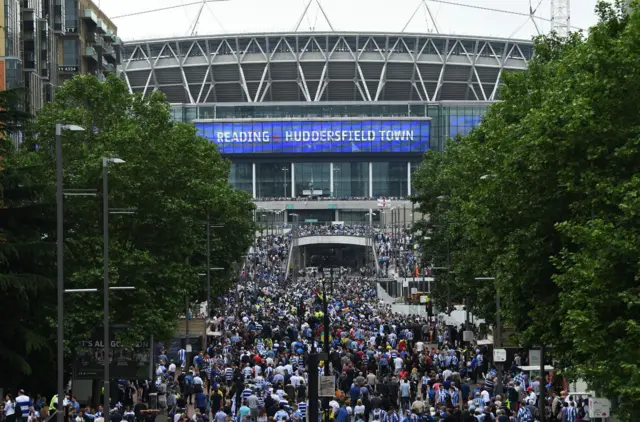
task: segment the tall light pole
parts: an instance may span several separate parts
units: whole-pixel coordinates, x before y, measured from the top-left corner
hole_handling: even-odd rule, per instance
[[[110,361],[110,352],[109,313],[109,215],[108,182],[108,167],[110,163],[117,164],[126,162],[119,158],[110,158],[102,157],[103,195],[103,295],[103,302],[104,350],[104,356],[103,360],[104,370],[104,413],[107,420],[110,414],[110,375],[109,371]]]
[[[56,185],[57,189],[56,196],[57,213],[56,211],[57,225],[56,231],[57,259],[57,367],[58,414],[57,418],[58,422],[64,422],[64,416],[63,402],[64,396],[64,351],[63,344],[64,334],[63,330],[64,318],[64,279],[63,262],[64,254],[63,231],[63,173],[62,168],[63,164],[62,143],[62,130],[75,131],[84,131],[84,128],[76,125],[64,124],[56,124]]]
[[[287,195],[288,177],[289,168],[285,166],[283,166],[281,170],[284,172],[284,197],[290,196],[291,195]]]
[[[211,236],[211,228],[220,228],[224,226],[221,224],[211,225],[209,212],[207,215],[207,240],[206,263],[207,269],[206,273],[207,283],[207,297],[206,312],[206,316],[205,320],[210,317],[210,312],[211,308],[210,304],[211,296],[211,270],[215,270],[211,267],[210,259],[211,261],[211,246],[210,242]],[[222,268],[214,268],[217,270],[222,270]]]
[[[496,305],[496,317],[494,335],[494,349],[502,347],[501,346],[502,335],[501,330],[501,312],[500,297],[499,293],[496,287],[496,293],[495,297]],[[498,380],[496,386],[496,394],[502,394],[503,363],[497,363],[497,376]],[[475,277],[475,281],[494,281],[495,283],[496,277]]]

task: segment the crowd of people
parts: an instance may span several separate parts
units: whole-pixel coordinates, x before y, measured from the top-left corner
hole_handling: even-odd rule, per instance
[[[391,306],[378,300],[375,278],[358,275],[342,275],[324,283],[309,275],[285,278],[283,268],[273,265],[247,274],[245,294],[241,301],[227,300],[237,318],[229,310],[218,318],[220,336],[214,337],[203,351],[179,364],[186,368],[177,380],[184,402],[172,408],[175,415],[185,411],[181,404],[194,403],[192,419],[224,421],[230,418],[240,421],[300,421],[307,418],[310,409],[308,383],[310,371],[318,371],[319,376],[331,376],[335,382],[335,392],[318,402],[320,419],[336,422],[503,421],[532,422],[538,418],[541,388],[549,389],[546,410],[551,421],[572,422],[586,420],[583,399],[554,394],[545,378],[529,377],[515,364],[505,373],[503,394],[495,394],[498,383],[497,372],[491,366],[487,348],[462,342],[462,329],[445,327],[441,320],[420,315],[401,315],[392,312]],[[329,352],[317,368],[307,366],[310,354],[325,351],[325,329],[329,338]],[[383,234],[375,237],[380,251],[392,243],[412,247],[410,235],[396,243]],[[325,308],[330,323],[325,327]],[[282,240],[270,239],[279,244]]]
[[[298,237],[315,236],[328,236],[337,235],[362,237],[373,236],[372,228],[368,225],[358,224],[316,224],[312,225],[300,225],[298,228]]]
[[[311,409],[309,382],[311,371],[335,383],[318,403],[319,420],[330,422],[482,422],[499,421],[533,422],[539,418],[539,409],[544,408],[549,421],[576,422],[587,420],[584,399],[563,393],[557,395],[546,377],[530,377],[520,370],[521,358],[516,355],[501,381],[492,365],[487,347],[463,342],[463,328],[447,326],[437,317],[393,313],[392,306],[377,297],[376,278],[363,273],[341,272],[326,280],[296,271],[285,277],[292,233],[258,237],[249,252],[239,287],[221,299],[212,322],[215,330],[201,351],[180,350],[176,358],[170,359],[163,353],[157,356],[156,380],[121,384],[123,394],[117,395],[110,420],[153,420],[158,412],[167,412],[174,422],[283,422],[307,420]],[[1,420],[33,422],[43,419],[44,399],[33,400],[22,392],[15,398],[7,395],[0,414]],[[81,407],[70,394],[63,401],[71,410],[69,422],[103,422],[102,407]],[[390,256],[394,247],[413,250],[416,242],[404,231],[399,240],[379,231],[374,237],[378,251]],[[303,227],[304,231],[342,230],[351,233],[367,232],[365,227]],[[324,352],[318,366],[309,366],[310,355]],[[547,392],[545,406],[539,406],[542,390]],[[497,394],[498,385],[504,386],[503,393]],[[402,265],[410,266],[412,261],[402,261]]]

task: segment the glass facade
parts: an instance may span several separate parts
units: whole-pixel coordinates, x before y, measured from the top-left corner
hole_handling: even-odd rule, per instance
[[[408,168],[406,162],[372,162],[372,168],[373,182],[372,191],[374,197],[406,197],[408,189]]]
[[[19,57],[20,37],[20,5],[19,0],[4,0],[4,21],[2,24],[5,37],[5,57]]]
[[[252,194],[253,190],[252,186],[253,174],[252,163],[231,163],[230,167],[229,182],[235,189],[242,190]]]
[[[422,152],[398,150],[394,155],[378,150],[359,149],[347,151],[323,150],[318,148],[290,151],[283,147],[277,150],[272,147],[268,154],[264,154],[265,144],[259,144],[256,150],[256,145],[242,146],[242,154],[232,148],[230,182],[234,187],[251,193],[257,198],[269,198],[315,196],[340,199],[373,197],[404,198],[413,193],[411,176],[420,165]],[[435,103],[413,102],[351,102],[267,103],[237,104],[172,105],[172,116],[176,121],[191,122],[204,119],[222,119],[227,122],[231,119],[271,119],[275,121],[298,120],[305,117],[318,120],[339,118],[348,121],[351,116],[356,120],[400,118],[393,120],[429,118],[428,149],[444,150],[447,139],[459,135],[466,135],[479,124],[490,106],[491,102],[451,102]],[[341,220],[352,219],[356,221],[364,217],[360,211],[351,213],[341,210]],[[268,132],[247,129],[251,134]],[[231,131],[223,130],[224,134],[236,132],[233,126]],[[194,122],[199,126],[211,122]],[[239,124],[246,121],[232,121]]]
[[[278,162],[256,163],[256,196],[264,198],[267,197],[291,197],[289,173],[290,175],[290,163],[283,162]]]
[[[355,162],[335,162],[333,165],[333,171],[334,175],[333,180],[334,185],[333,190],[335,197],[369,197],[368,189],[369,185],[369,166],[368,162]]]
[[[417,117],[431,117],[430,132],[430,148],[444,150],[445,140],[458,134],[465,135],[474,127],[480,123],[491,102],[450,102],[440,103],[406,102],[399,103],[387,102],[347,102],[343,103],[321,102],[288,104],[284,103],[262,103],[249,104],[190,105],[178,104],[172,105],[172,116],[176,121],[191,122],[196,119],[265,118],[282,119],[308,117],[314,118],[379,117]]]
[[[305,163],[296,162],[294,166],[295,178],[295,192],[296,196],[303,196],[305,191],[322,191],[321,196],[329,196],[331,190],[330,183],[331,176],[330,163]]]

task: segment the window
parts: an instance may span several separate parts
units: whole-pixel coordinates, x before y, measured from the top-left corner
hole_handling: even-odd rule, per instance
[[[229,182],[234,189],[242,190],[252,195],[253,189],[252,163],[232,163],[231,165],[229,177]]]
[[[77,0],[65,0],[65,26],[69,31],[69,28],[75,28],[77,32],[78,24],[78,7]]]
[[[63,66],[78,66],[78,40],[74,39],[68,40],[63,40]]]
[[[406,162],[373,162],[372,166],[373,178],[373,197],[407,197],[407,166]]]

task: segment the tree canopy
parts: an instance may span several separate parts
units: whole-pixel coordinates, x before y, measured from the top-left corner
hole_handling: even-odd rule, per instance
[[[102,83],[92,75],[75,77],[57,90],[55,101],[45,106],[34,121],[34,136],[25,138],[20,151],[13,153],[12,168],[23,173],[39,185],[38,205],[44,208],[42,221],[32,220],[24,223],[33,226],[33,238],[48,240],[48,253],[42,263],[44,277],[41,281],[50,298],[40,306],[48,326],[43,335],[53,338],[55,323],[55,247],[55,123],[79,125],[87,130],[82,132],[62,131],[64,182],[64,190],[89,190],[97,196],[64,196],[65,289],[102,288],[103,264],[102,158],[121,158],[125,163],[108,165],[109,183],[108,192],[110,208],[126,210],[132,214],[111,214],[109,225],[110,286],[135,286],[133,291],[113,291],[110,295],[110,320],[115,324],[127,324],[126,339],[134,342],[149,338],[166,339],[173,337],[178,317],[184,313],[185,294],[191,302],[204,300],[205,279],[198,274],[205,272],[206,232],[207,219],[217,226],[211,232],[211,266],[226,269],[212,274],[212,298],[227,291],[237,277],[234,270],[251,244],[255,230],[252,218],[254,206],[245,192],[233,190],[228,183],[229,162],[221,157],[215,145],[198,135],[193,125],[172,121],[169,105],[159,91],[145,97],[130,94],[125,83],[113,75]],[[65,342],[69,351],[79,339],[86,339],[95,327],[102,327],[102,294],[74,293],[65,296]]]
[[[490,107],[480,126],[468,135],[449,141],[445,153],[428,152],[414,179],[420,211],[430,216],[419,228],[425,237],[425,260],[439,266],[448,247],[452,254],[447,283],[436,283],[436,298],[441,304],[450,293],[454,302],[467,298],[474,312],[492,321],[495,314],[494,295],[501,296],[501,315],[507,324],[517,330],[522,344],[550,346],[554,360],[568,378],[584,378],[597,393],[620,403],[619,414],[626,420],[640,420],[638,370],[640,343],[640,290],[638,286],[640,246],[640,206],[638,192],[640,180],[640,104],[636,101],[640,92],[640,13],[635,9],[629,16],[621,5],[598,4],[599,23],[585,35],[575,34],[564,40],[552,34],[535,40],[535,54],[526,72],[503,74],[502,101]],[[495,281],[475,280],[478,276],[495,277]]]

